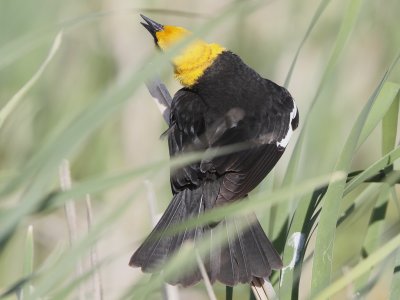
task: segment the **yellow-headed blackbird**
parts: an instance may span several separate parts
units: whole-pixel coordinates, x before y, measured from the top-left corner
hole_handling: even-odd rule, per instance
[[[242,61],[240,57],[217,44],[209,44],[199,38],[186,47],[180,54],[173,58],[174,73],[184,87],[174,95],[171,106],[169,127],[167,131],[170,155],[174,156],[179,154],[236,144],[247,143],[248,147],[237,152],[190,164],[171,172],[171,183],[173,198],[160,220],[150,235],[133,255],[130,261],[131,266],[141,267],[144,272],[155,272],[171,255],[179,250],[185,241],[197,239],[223,226],[232,231],[234,226],[228,228],[227,224],[251,224],[245,231],[230,232],[227,245],[213,248],[203,261],[211,282],[219,281],[227,285],[251,282],[253,277],[268,277],[273,269],[280,269],[283,265],[281,259],[253,214],[246,217],[225,218],[217,222],[191,229],[189,228],[175,235],[163,234],[168,228],[216,207],[242,199],[262,181],[275,165],[284,152],[292,133],[298,127],[299,115],[294,101],[286,89],[261,76]],[[142,15],[146,23],[141,23],[153,35],[156,45],[163,51],[191,33],[182,27],[162,25]],[[202,279],[199,269],[179,278],[168,280],[172,284],[193,285]]]

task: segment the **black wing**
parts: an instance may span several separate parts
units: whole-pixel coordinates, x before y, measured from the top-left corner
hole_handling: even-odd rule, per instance
[[[274,88],[279,88],[278,93],[270,93],[268,101],[270,106],[265,112],[260,109],[261,113],[258,117],[251,116],[247,119],[243,117],[243,122],[239,122],[237,126],[226,131],[211,147],[233,144],[247,141],[250,148],[242,151],[213,159],[213,166],[218,173],[224,174],[217,202],[218,204],[238,199],[243,197],[253,189],[263,180],[276,164],[284,152],[293,131],[297,128],[299,119],[297,108],[291,96],[287,90],[274,84]],[[267,84],[273,84],[269,80]]]
[[[177,170],[171,174],[171,183],[174,194],[185,188],[193,188],[201,185],[203,181],[218,178],[222,179],[217,202],[221,203],[238,199],[244,196],[257,186],[275,165],[283,153],[291,133],[297,125],[298,119],[297,109],[289,93],[282,87],[282,94],[276,96],[280,99],[268,99],[272,109],[259,113],[247,112],[238,107],[227,108],[226,112],[212,122],[206,121],[209,112],[207,106],[195,92],[183,88],[175,95],[171,109],[171,126],[169,130],[169,147],[171,156],[192,151],[238,144],[246,149],[218,157],[209,160],[191,164]]]
[[[174,96],[171,107],[170,122],[170,127],[168,130],[168,138],[170,157],[177,155],[197,151],[206,150],[206,145],[203,138],[205,130],[204,117],[207,107],[198,95],[186,89],[180,89]],[[171,187],[174,195],[186,188],[193,188],[200,185],[204,175],[200,170],[200,163],[196,162],[175,170],[171,170]]]

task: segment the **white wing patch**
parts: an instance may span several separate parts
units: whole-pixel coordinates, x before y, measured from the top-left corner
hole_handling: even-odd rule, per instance
[[[160,102],[159,99],[158,99],[154,97],[153,98],[157,106],[161,113],[161,114],[165,114],[164,113],[167,108],[167,106]]]
[[[296,117],[297,113],[297,107],[293,99],[293,109],[290,114],[289,124],[288,128],[288,132],[286,134],[284,138],[277,142],[276,141],[276,145],[285,148],[288,144],[290,139],[293,132],[293,130],[291,124],[292,120]]]

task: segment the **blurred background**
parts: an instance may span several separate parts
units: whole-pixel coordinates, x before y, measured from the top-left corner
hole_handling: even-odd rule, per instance
[[[63,29],[61,43],[46,68],[31,88],[22,98],[0,127],[0,184],[4,185],[20,174],[35,155],[46,145],[57,139],[63,128],[70,126],[82,111],[89,110],[112,88],[137,74],[138,86],[105,115],[94,122],[76,142],[72,137],[66,157],[71,163],[72,184],[93,178],[122,174],[168,158],[167,142],[159,137],[166,126],[140,75],[145,62],[152,58],[156,51],[152,38],[140,23],[140,12],[163,24],[179,25],[194,30],[216,16],[234,1],[148,0],[144,1],[112,0],[63,1],[41,0],[1,0],[0,5],[0,108],[4,106],[35,74],[45,59],[58,32]],[[338,61],[318,96],[320,100],[308,116],[309,107],[316,94],[334,45],[346,7],[350,1],[331,1],[301,51],[288,88],[295,99],[300,111],[300,128],[305,119],[309,118],[299,177],[303,179],[329,173],[333,167],[355,120],[400,48],[399,20],[400,2],[396,0],[365,0],[354,29]],[[222,44],[241,56],[243,60],[265,77],[283,85],[296,52],[319,4],[320,0],[266,1],[255,10],[240,9],[236,10],[203,35],[205,40]],[[171,198],[168,167],[159,167],[156,172],[147,173],[91,195],[95,222],[126,200],[132,198],[131,203],[117,219],[109,223],[98,241],[98,254],[100,258],[113,257],[113,261],[101,268],[104,299],[115,299],[141,275],[140,270],[128,267],[129,257],[152,228],[148,199],[155,196],[157,202],[157,212],[161,213]],[[68,245],[68,230],[63,207],[47,213],[32,214],[20,220],[18,229],[0,255],[0,292],[22,276],[24,247],[27,225],[33,225],[35,257],[34,266],[40,266],[55,249]],[[375,130],[358,152],[353,162],[352,170],[364,169],[380,157],[380,130]],[[356,239],[357,222],[350,230],[342,233],[335,254],[341,263],[352,260],[351,246]],[[297,131],[286,152],[276,168],[274,186],[280,185],[299,131]],[[154,64],[154,71],[159,72],[172,94],[181,87],[173,78],[172,67],[159,69]],[[179,290],[181,299],[208,299],[201,283],[193,288]],[[5,209],[19,203],[24,187],[0,200],[0,208]],[[79,230],[83,236],[87,230],[84,199],[77,199]],[[382,279],[368,299],[386,299],[390,281]],[[55,168],[48,172],[52,178],[43,185],[46,192],[59,188],[59,176]],[[387,228],[395,231],[400,229],[398,211],[390,208]],[[234,291],[238,300],[248,295],[248,287],[242,286]],[[215,291],[222,300],[226,288],[217,283]],[[400,82],[400,69],[396,68],[391,76],[392,81]],[[305,282],[301,297],[306,298],[309,283]],[[345,293],[336,299],[344,299]],[[35,178],[26,178],[28,183]]]

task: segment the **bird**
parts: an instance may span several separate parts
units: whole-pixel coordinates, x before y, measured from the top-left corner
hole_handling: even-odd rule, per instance
[[[226,244],[218,247],[211,247],[208,253],[203,259],[207,275],[212,283],[218,281],[228,286],[234,286],[240,283],[249,283],[255,278],[265,278],[271,275],[272,270],[280,270],[283,266],[282,259],[265,233],[254,213],[239,216],[222,218],[208,224],[186,229],[174,234],[168,234],[169,229],[187,220],[195,220],[198,216],[214,209],[236,201],[246,201],[248,195],[270,172],[284,153],[294,130],[299,126],[299,110],[287,89],[262,76],[250,67],[236,54],[217,43],[209,43],[202,39],[195,38],[171,59],[176,79],[184,86],[173,95],[170,111],[169,126],[165,134],[168,138],[169,155],[172,157],[197,151],[205,151],[233,145],[247,145],[236,151],[190,163],[177,169],[171,169],[170,178],[172,199],[159,221],[153,230],[131,257],[129,265],[133,267],[140,267],[144,273],[160,272],[166,262],[172,255],[177,254],[185,243],[192,242],[195,248],[197,241],[219,229],[233,230]],[[189,30],[179,26],[163,25],[141,14],[144,22],[140,22],[153,37],[155,45],[162,51],[166,51],[192,34]],[[203,277],[196,266],[192,271],[166,280],[170,285],[191,286],[201,281]],[[240,230],[229,225],[248,224],[247,228]]]

